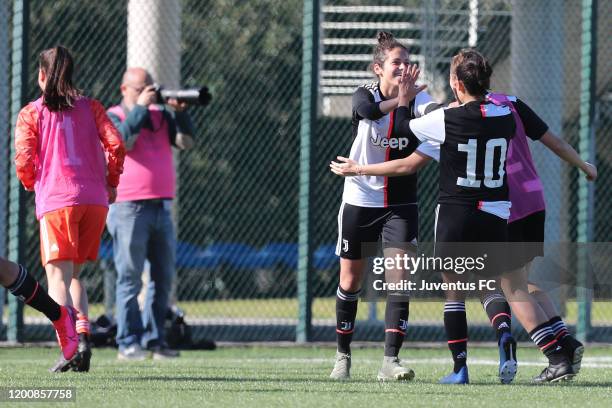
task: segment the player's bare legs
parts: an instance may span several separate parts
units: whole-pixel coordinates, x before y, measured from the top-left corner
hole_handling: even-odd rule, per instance
[[[70,294],[70,287],[74,268],[74,264],[72,260],[53,260],[48,262],[45,266],[48,284],[48,292],[51,298],[55,300],[59,305],[72,306],[72,300]]]
[[[83,265],[74,264],[73,268],[73,272],[71,280],[70,289],[69,289],[72,301],[74,306],[81,314],[88,315],[88,298],[86,290],[84,286],[79,279],[79,276]]]
[[[19,266],[16,264],[5,259],[0,257],[0,284],[5,287],[7,287],[14,283],[18,276],[19,272]]]
[[[555,306],[550,298],[538,285],[528,282],[528,290],[530,294],[534,297],[547,317],[551,318],[559,314]]]
[[[82,267],[82,264],[74,264],[72,279],[70,287],[70,294],[77,312],[76,330],[79,338],[78,355],[76,362],[73,366],[73,370],[85,372],[89,371],[92,352],[90,342],[90,326],[88,316],[88,298],[86,289],[79,278]]]
[[[360,259],[356,260],[340,258],[340,287],[344,290],[350,292],[358,292],[361,288],[361,284],[363,276],[363,272],[367,263],[367,259]]]
[[[74,339],[77,338],[75,329],[77,316],[77,312],[72,305],[72,299],[70,293],[70,287],[74,268],[74,264],[72,260],[51,260],[45,265],[45,269],[47,278],[49,296],[54,299],[57,303],[66,307],[70,312],[70,316],[73,326]],[[51,372],[63,372],[70,369],[75,359],[68,359],[63,354],[50,369]],[[61,339],[58,331],[58,339],[61,345]]]
[[[527,272],[525,268],[520,269],[502,274],[501,282],[502,288],[512,308],[514,314],[528,332],[530,332],[540,324],[548,321],[546,314],[533,296],[529,293],[527,285]]]

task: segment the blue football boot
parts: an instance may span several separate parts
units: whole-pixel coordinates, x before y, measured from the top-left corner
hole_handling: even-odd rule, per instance
[[[441,384],[469,384],[469,380],[468,369],[467,365],[464,366],[456,373],[453,372],[446,376],[442,378],[439,382]]]
[[[499,344],[499,377],[502,384],[510,384],[516,375],[518,366],[516,358],[516,342],[509,332],[505,332],[500,339]]]

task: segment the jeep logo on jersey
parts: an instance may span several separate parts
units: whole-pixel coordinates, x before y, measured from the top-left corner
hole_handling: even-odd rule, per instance
[[[410,140],[407,138],[391,138],[389,139],[381,137],[379,134],[375,133],[370,137],[371,142],[375,145],[384,148],[389,148],[401,150],[408,147]]]

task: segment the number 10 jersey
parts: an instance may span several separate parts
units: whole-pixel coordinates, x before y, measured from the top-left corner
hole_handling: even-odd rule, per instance
[[[440,161],[439,196],[438,203],[448,203],[474,205],[480,207],[483,203],[492,202],[508,201],[508,188],[506,177],[505,160],[510,139],[514,135],[516,126],[511,110],[506,106],[498,106],[491,103],[472,101],[457,107],[437,110],[423,117],[409,121],[409,126],[413,133],[422,141],[430,141],[429,145],[438,152],[433,154],[425,152]],[[403,120],[407,117],[406,108],[398,108],[397,120]]]

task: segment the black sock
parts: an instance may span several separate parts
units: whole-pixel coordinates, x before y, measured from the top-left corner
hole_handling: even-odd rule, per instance
[[[22,265],[19,265],[19,273],[17,279],[8,288],[11,293],[35,309],[43,313],[52,321],[59,319],[61,312],[60,307],[47,293],[39,284],[27,271]]]
[[[464,302],[450,301],[446,301],[444,308],[444,324],[447,336],[448,346],[452,355],[454,363],[454,372],[457,373],[462,367],[466,365],[467,353],[467,322]]]
[[[552,330],[548,322],[546,322],[539,325],[528,333],[534,342],[546,356],[551,364],[557,364],[565,359],[561,346],[557,340],[556,340]]]
[[[492,326],[496,331],[498,345],[502,335],[507,332],[511,333],[511,310],[509,305],[504,296],[500,294],[492,294],[485,297],[482,302],[483,307],[488,316]]]
[[[570,334],[565,324],[560,316],[556,316],[552,318],[548,321],[554,336],[557,340],[561,340]]]
[[[359,291],[355,292],[347,292],[338,285],[336,301],[336,312],[337,324],[336,328],[337,338],[337,350],[342,353],[350,353],[350,345],[352,338],[357,310]]]
[[[406,294],[398,293],[388,293],[385,314],[385,345],[384,356],[389,357],[397,357],[405,337],[408,323],[409,309],[409,302]]]

